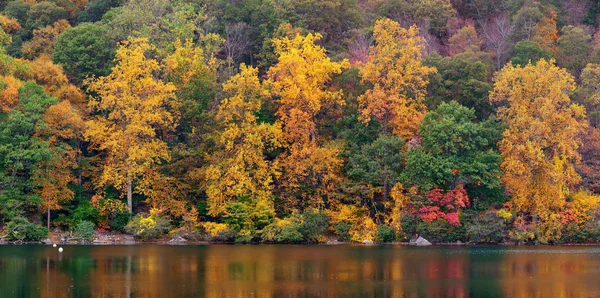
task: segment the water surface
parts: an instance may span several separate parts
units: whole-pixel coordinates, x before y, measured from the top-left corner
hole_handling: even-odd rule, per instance
[[[399,246],[312,246],[290,245],[235,245],[187,246],[145,245],[141,246],[64,246],[64,252],[59,254],[55,247],[30,245],[20,246],[0,245],[0,297],[327,297],[600,297],[600,247],[432,247],[422,248]]]

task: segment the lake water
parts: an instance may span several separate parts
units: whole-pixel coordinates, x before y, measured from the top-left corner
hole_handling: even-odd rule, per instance
[[[0,297],[268,297],[522,297],[600,297],[600,247],[429,247],[423,248],[399,246],[331,246],[263,245],[166,246],[160,245],[126,246],[64,246],[64,252],[60,253],[50,246],[20,246],[0,245]]]

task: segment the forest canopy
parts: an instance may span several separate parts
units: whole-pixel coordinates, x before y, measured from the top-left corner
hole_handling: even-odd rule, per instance
[[[64,232],[90,225],[98,232],[128,233],[145,240],[176,235],[195,240],[250,242],[407,241],[419,234],[434,242],[511,243],[564,243],[600,241],[600,30],[600,7],[597,1],[327,0],[60,0],[0,0],[0,232],[11,240],[39,241],[51,231]]]

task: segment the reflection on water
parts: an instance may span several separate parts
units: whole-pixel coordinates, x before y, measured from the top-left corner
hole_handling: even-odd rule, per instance
[[[168,246],[151,245],[147,246],[67,246],[62,254],[50,246],[0,246],[0,297],[459,297],[600,297],[600,249],[576,247],[511,248],[485,247],[418,248],[395,246],[279,246],[275,245],[255,246]]]

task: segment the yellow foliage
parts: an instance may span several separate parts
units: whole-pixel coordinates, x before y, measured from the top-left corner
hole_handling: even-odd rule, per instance
[[[229,227],[227,224],[210,222],[202,222],[204,223],[200,223],[200,224],[205,230],[209,236],[213,237],[217,236],[220,232],[229,229]]]
[[[423,102],[427,92],[428,74],[435,73],[436,69],[422,65],[422,54],[424,50],[423,40],[419,35],[419,30],[415,25],[407,29],[402,28],[397,22],[388,19],[383,19],[376,22],[374,29],[374,37],[376,45],[371,47],[366,62],[360,71],[362,82],[372,87],[358,98],[361,112],[360,118],[365,124],[374,118],[382,124],[384,133],[392,132],[406,140],[414,136],[424,115],[426,108]]]
[[[392,188],[390,192],[391,201],[385,202],[387,210],[391,210],[388,213],[384,215],[385,221],[388,225],[392,227],[399,233],[402,229],[401,225],[402,217],[402,213],[410,199],[410,198],[405,192],[402,184],[397,182]]]
[[[241,64],[240,72],[223,85],[223,89],[229,96],[222,101],[216,116],[217,123],[222,123],[223,127],[219,131],[218,146],[217,150],[211,157],[211,162],[203,171],[202,175],[204,179],[210,214],[215,215],[222,212],[226,202],[243,197],[249,197],[257,201],[265,201],[272,205],[272,192],[274,179],[277,175],[277,162],[267,161],[266,150],[281,146],[278,140],[282,130],[278,124],[259,123],[256,114],[260,111],[263,99],[267,94],[263,89],[258,78],[258,70]]]
[[[352,241],[361,242],[365,240],[374,241],[378,230],[378,226],[369,215],[367,209],[353,205],[340,205],[338,210],[329,210],[327,211],[330,218],[330,223],[334,226],[341,222],[347,222],[350,226],[349,233]]]
[[[17,20],[11,17],[7,16],[3,14],[0,14],[0,29],[5,32],[9,34],[12,34],[21,29],[21,27]]]
[[[542,59],[535,65],[530,64],[522,68],[508,65],[498,73],[494,89],[490,95],[491,101],[500,104],[497,115],[507,124],[500,144],[500,151],[503,158],[501,165],[504,172],[503,182],[512,199],[513,210],[528,212],[543,219],[549,218],[550,214],[560,211],[564,205],[566,196],[579,179],[574,166],[581,159],[577,150],[581,144],[579,135],[586,126],[584,107],[571,103],[568,93],[575,88],[574,79],[567,71],[555,66],[553,61],[546,61]]]
[[[316,207],[322,205],[324,196],[331,192],[341,180],[339,170],[343,161],[338,157],[339,149],[334,146],[322,147],[317,143],[318,137],[316,126],[316,115],[328,104],[344,104],[341,91],[333,91],[327,86],[331,79],[332,75],[341,73],[343,69],[349,67],[347,59],[339,63],[331,61],[327,56],[324,48],[314,44],[322,37],[318,34],[314,35],[309,34],[305,36],[299,35],[292,39],[285,37],[273,40],[278,58],[278,63],[268,70],[266,85],[277,99],[279,107],[276,113],[278,119],[277,124],[282,126],[281,139],[286,152],[280,155],[278,159],[282,169],[282,175],[278,182],[278,187],[287,208],[291,208],[311,206]]]
[[[573,211],[573,214],[578,221],[582,224],[588,222],[591,218],[590,211],[595,210],[598,208],[600,201],[600,196],[593,194],[588,191],[579,191],[572,194],[571,201],[569,204],[568,209]]]
[[[41,54],[38,58],[28,63],[29,67],[33,74],[33,78],[39,85],[43,86],[45,91],[49,94],[62,100],[68,101],[80,111],[85,111],[85,95],[76,87],[69,83],[68,79],[64,73],[62,67],[53,63],[50,57],[46,54]]]
[[[117,51],[116,58],[117,65],[113,67],[110,75],[87,82],[89,91],[98,95],[89,101],[89,108],[101,113],[88,122],[85,135],[90,144],[91,149],[105,152],[106,156],[102,165],[102,173],[97,182],[99,189],[111,183],[118,190],[127,191],[128,203],[131,209],[132,186],[135,180],[153,173],[157,165],[171,159],[167,144],[160,139],[160,133],[174,130],[178,119],[177,102],[174,84],[165,83],[153,76],[160,68],[158,61],[146,57],[146,53],[155,48],[144,38],[134,38],[123,42]]]
[[[19,89],[23,83],[12,76],[0,76],[0,111],[5,113],[9,111],[18,103],[19,97],[18,89]]]

